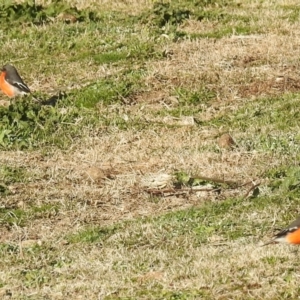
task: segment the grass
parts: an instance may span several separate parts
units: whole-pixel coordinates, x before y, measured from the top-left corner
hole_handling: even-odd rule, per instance
[[[1,21],[2,61],[13,63],[40,103],[31,96],[10,100],[0,95],[0,194],[1,198],[0,213],[0,298],[11,299],[174,299],[293,299],[299,295],[297,248],[284,245],[260,247],[278,230],[286,226],[299,215],[299,114],[297,108],[299,97],[299,9],[294,1],[271,2],[237,1],[187,1],[180,3],[160,1],[64,1],[18,1],[18,5],[8,1],[0,7]],[[230,133],[236,145],[224,148],[219,140],[226,133]]]

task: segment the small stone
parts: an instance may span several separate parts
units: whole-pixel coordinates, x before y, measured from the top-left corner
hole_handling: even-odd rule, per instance
[[[25,208],[25,204],[23,200],[20,200],[17,204],[18,207],[21,208]]]
[[[38,240],[30,239],[26,240],[25,240],[21,242],[22,247],[26,248],[30,248],[35,246],[36,245],[40,246],[42,245],[42,241]]]
[[[220,148],[226,149],[230,149],[234,146],[236,145],[236,144],[230,134],[226,133],[222,135],[221,135],[218,140],[218,144]]]
[[[94,181],[98,181],[101,180],[106,177],[106,175],[103,171],[103,170],[97,167],[93,166],[94,167],[89,167],[89,168],[85,170],[85,172],[88,178]]]

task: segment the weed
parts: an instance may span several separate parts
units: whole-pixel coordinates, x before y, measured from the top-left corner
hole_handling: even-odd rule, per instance
[[[78,132],[79,126],[74,125],[82,118],[82,116],[77,109],[71,109],[66,113],[63,112],[63,105],[54,107],[50,106],[45,106],[34,103],[29,99],[20,101],[11,104],[8,108],[1,108],[0,111],[1,118],[0,125],[0,144],[3,149],[15,148],[20,149],[24,149],[40,147],[42,142],[44,145],[54,144],[60,147],[66,147],[72,138],[78,136]],[[61,132],[67,127],[70,129],[67,134],[62,135]],[[84,125],[79,123],[79,125]]]
[[[16,182],[24,182],[22,183],[28,182],[29,177],[32,176],[25,168],[19,167],[13,167],[2,165],[0,168],[0,179],[3,183],[8,184]]]
[[[103,242],[116,232],[118,228],[118,226],[109,226],[111,227],[99,228],[93,227],[87,228],[79,232],[68,237],[68,241],[71,243],[86,243]]]
[[[51,1],[49,5],[45,7],[41,5],[36,4],[35,1],[29,0],[22,3],[17,4],[13,1],[6,1],[0,5],[0,13],[2,26],[6,26],[10,23],[32,23],[38,25],[48,22],[59,15],[63,13],[72,15],[74,19],[79,22],[88,21],[95,21],[99,20],[94,11],[88,11],[90,10],[81,11],[76,8],[71,6],[67,3],[60,0]]]
[[[24,210],[20,209],[5,209],[1,208],[0,211],[0,223],[1,225],[20,226],[24,226],[25,224],[26,218],[27,220],[28,215]]]

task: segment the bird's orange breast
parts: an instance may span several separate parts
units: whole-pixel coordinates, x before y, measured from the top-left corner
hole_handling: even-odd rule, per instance
[[[298,228],[298,229],[291,233],[287,234],[286,238],[288,242],[288,243],[295,244],[300,244],[300,228]]]
[[[6,73],[4,72],[2,72],[0,76],[0,89],[1,89],[3,93],[10,97],[13,97],[14,95],[14,89],[10,84],[6,82],[5,77]]]

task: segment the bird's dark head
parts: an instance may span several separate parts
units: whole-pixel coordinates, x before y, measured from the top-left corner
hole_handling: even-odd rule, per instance
[[[6,64],[1,68],[2,69],[0,70],[5,72],[15,70],[15,69],[12,65],[8,64]]]

